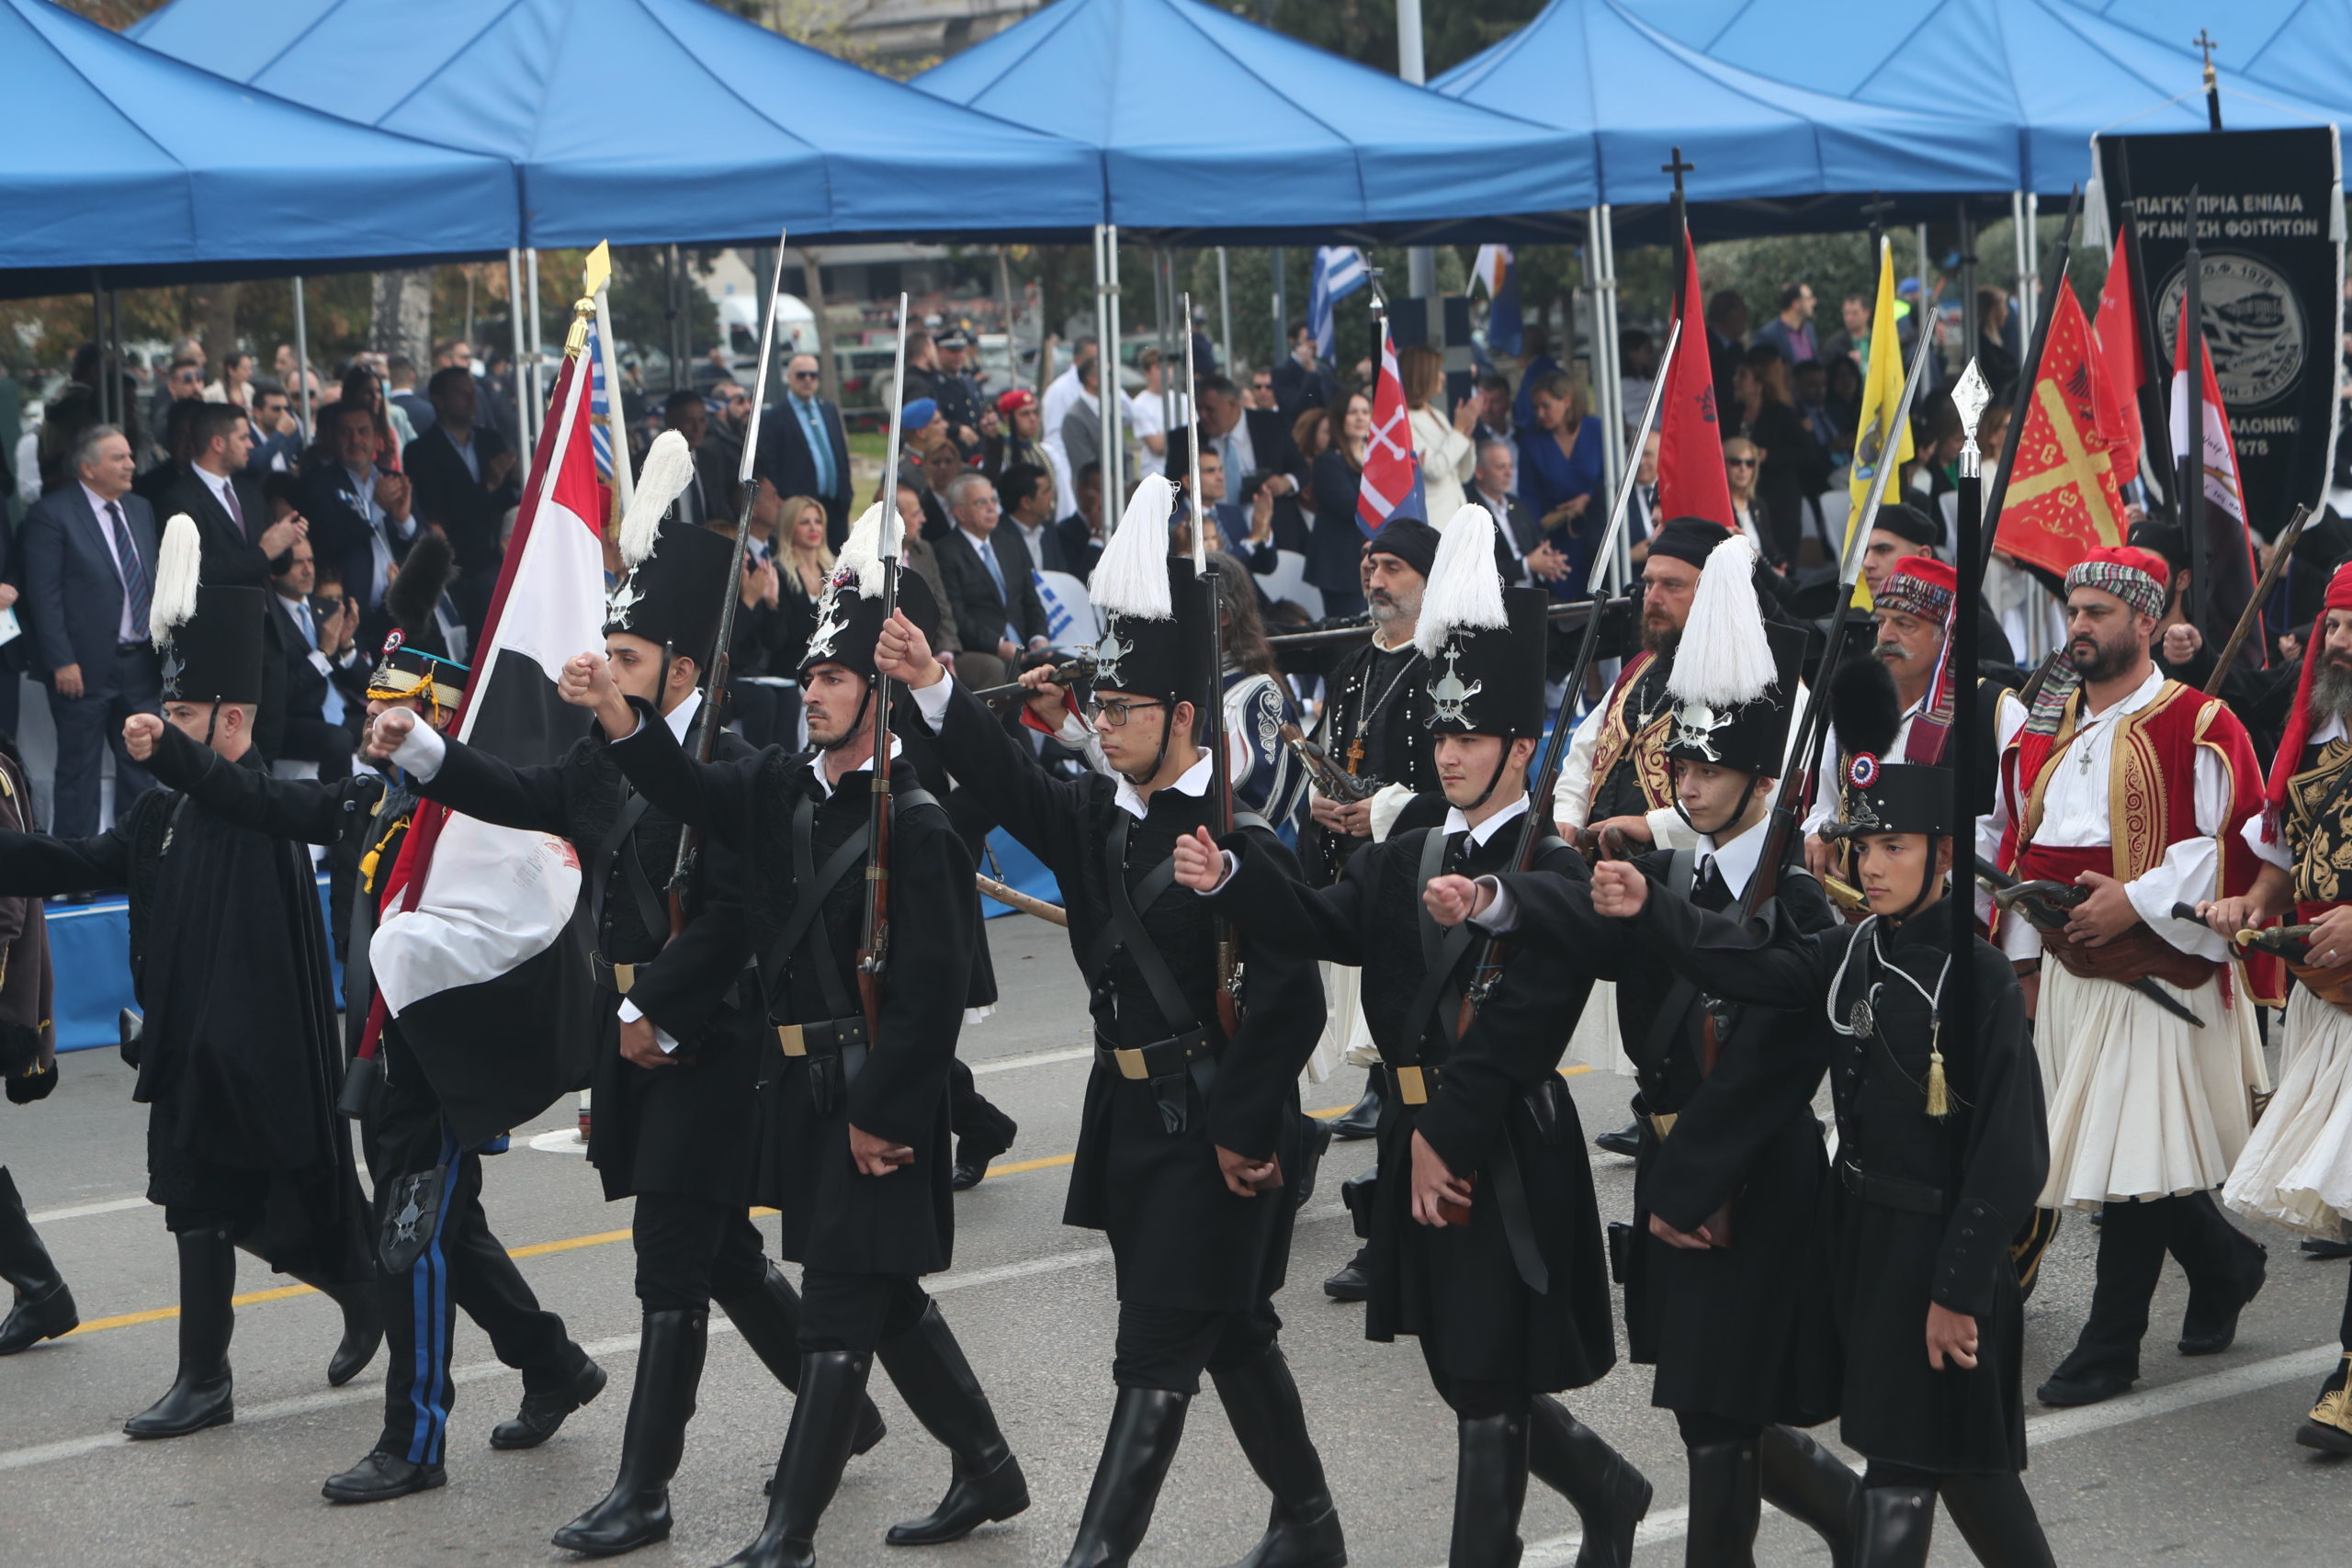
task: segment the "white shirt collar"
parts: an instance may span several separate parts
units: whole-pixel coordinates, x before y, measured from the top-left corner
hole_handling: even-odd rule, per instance
[[[1198,797],[1205,795],[1211,778],[1213,758],[1204,749],[1193,765],[1171,784],[1164,787],[1184,795]],[[1114,774],[1116,805],[1139,820],[1146,817],[1148,808],[1146,797],[1122,774]]]
[[[2082,725],[2102,723],[2116,716],[2135,713],[2152,703],[2160,693],[2165,678],[2161,669],[2154,665],[2153,660],[2148,674],[2142,683],[2128,695],[2097,715],[2089,714],[2087,691],[2084,694]]]
[[[231,491],[232,481],[229,476],[217,474],[198,465],[192,465],[194,470],[215,496],[222,501],[225,509],[227,505],[227,493]]]
[[[1467,831],[1474,845],[1482,847],[1507,825],[1526,813],[1529,807],[1528,797],[1522,793],[1519,797],[1473,828],[1461,808],[1450,807],[1442,831],[1447,836]]]
[[[958,521],[956,525],[957,532],[961,534],[976,551],[989,551],[991,547],[989,536],[976,533]]]
[[[1759,823],[1750,827],[1727,843],[1719,845],[1712,836],[1702,835],[1699,842],[1699,854],[1713,857],[1717,874],[1735,898],[1743,897],[1758,864],[1766,835]]]
[[[825,798],[830,798],[834,792],[833,781],[825,773],[824,761],[827,752],[820,750],[812,754],[809,764],[811,772],[817,778]],[[894,761],[900,756],[903,749],[901,739],[894,733],[890,738],[889,758]],[[872,761],[870,757],[848,770],[850,773],[872,771]]]
[[[107,509],[110,504],[119,506],[119,501],[110,502],[84,482],[77,479],[94,515],[103,523],[108,522]],[[110,536],[108,541],[110,547],[112,543]]]
[[[2307,744],[2314,746],[2332,740],[2352,738],[2352,731],[2348,731],[2343,715],[2332,713],[2324,724],[2314,729],[2309,737]]]
[[[664,722],[682,747],[685,742],[687,734],[703,702],[702,694],[696,690],[664,716]]]

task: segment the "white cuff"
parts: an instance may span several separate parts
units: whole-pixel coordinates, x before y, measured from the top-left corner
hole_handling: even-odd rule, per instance
[[[1218,880],[1215,886],[1205,891],[1194,889],[1196,896],[1208,897],[1221,890],[1235,874],[1238,864],[1235,856],[1230,851],[1219,851],[1222,865]]]
[[[1416,797],[1415,793],[1400,783],[1385,785],[1367,801],[1371,840],[1376,842],[1384,841],[1404,810]]]
[[[1489,874],[1476,879],[1474,886],[1489,890],[1492,897],[1485,909],[1471,919],[1471,923],[1491,934],[1507,935],[1519,927],[1521,914],[1514,897],[1497,876]]]
[[[1650,827],[1653,848],[1668,851],[1697,848],[1699,835],[1684,818],[1671,807],[1655,809],[1645,814],[1645,820]]]
[[[926,687],[910,689],[911,698],[929,728],[935,734],[942,730],[954,683],[952,674]]]
[[[435,777],[446,757],[447,744],[444,737],[420,716],[415,724],[394,750],[389,760],[419,781],[429,782]]]
[[[618,1017],[623,1023],[636,1021],[646,1017],[642,1010],[630,999],[624,998],[618,1007]],[[674,1054],[680,1042],[657,1025],[654,1032],[657,1043],[665,1055]]]

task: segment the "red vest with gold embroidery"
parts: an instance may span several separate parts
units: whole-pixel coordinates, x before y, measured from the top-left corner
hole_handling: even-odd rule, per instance
[[[1589,815],[1621,762],[1630,762],[1647,809],[1658,809],[1673,799],[1673,779],[1665,746],[1672,728],[1673,705],[1661,696],[1658,711],[1636,731],[1630,700],[1656,655],[1645,649],[1626,661],[1607,699],[1601,724],[1597,735],[1588,784],[1587,807]]]

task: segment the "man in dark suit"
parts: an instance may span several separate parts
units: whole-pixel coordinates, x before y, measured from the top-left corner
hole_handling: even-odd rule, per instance
[[[1054,530],[1060,539],[1062,558],[1072,564],[1072,573],[1083,581],[1089,581],[1104,547],[1104,534],[1102,521],[1102,481],[1100,463],[1086,466],[1077,472],[1073,485],[1076,511],[1054,524]]]
[[[991,538],[998,547],[1001,559],[1009,558],[1008,551],[1017,544],[1024,560],[1038,570],[1080,575],[1070,561],[1064,535],[1053,525],[1057,502],[1052,476],[1043,468],[1021,464],[1007,469],[995,480],[1002,522]]]
[[[839,406],[820,395],[819,364],[814,355],[795,353],[786,363],[786,396],[763,419],[761,443],[755,472],[767,479],[780,496],[812,495],[823,503],[827,512],[829,542],[837,551],[845,540],[850,520],[851,468]]]
[[[454,365],[436,371],[427,387],[435,412],[435,427],[410,442],[402,454],[404,468],[414,487],[415,516],[437,528],[449,540],[460,577],[450,593],[468,626],[478,631],[486,615],[503,558],[503,525],[505,513],[519,502],[515,453],[502,434],[480,419],[480,391],[469,368]],[[362,594],[363,611],[375,612],[382,596],[370,579],[351,574],[351,557],[322,548],[321,559],[337,559],[345,570],[345,582],[356,593],[367,581],[372,590]],[[363,618],[362,646],[378,646],[368,622]],[[346,466],[356,477],[359,469],[346,458]]]
[[[966,650],[958,655],[958,667],[975,689],[1007,682],[1023,649],[1047,647],[1047,616],[1028,572],[1009,570],[991,541],[1001,517],[996,490],[983,475],[967,471],[948,484],[946,494],[955,526],[934,545],[942,581]]]
[[[709,432],[709,407],[702,393],[691,389],[679,389],[669,393],[662,409],[664,430],[680,434],[695,461],[688,481],[675,502],[679,518],[688,526],[704,526],[722,518],[731,519],[731,513],[723,513],[705,477],[701,457]]]
[[[252,444],[251,424],[243,410],[226,403],[198,403],[189,424],[190,463],[164,491],[159,507],[164,517],[185,512],[198,525],[202,547],[200,579],[203,583],[262,587],[270,580],[271,565],[302,535],[305,525],[298,513],[273,524],[262,487],[246,474]]]
[[[320,417],[335,459],[305,477],[300,507],[318,561],[332,564],[361,607],[361,646],[378,647],[391,625],[382,600],[398,564],[420,528],[409,477],[379,468],[379,439],[374,415],[363,407],[329,405]],[[438,429],[410,446],[413,453],[447,436]]]
[[[297,538],[270,577],[269,615],[275,638],[265,653],[283,663],[285,696],[280,744],[272,769],[281,776],[334,780],[348,776],[355,744],[351,708],[334,679],[337,658],[345,652],[356,632],[356,619],[339,604],[331,611],[315,601],[316,572],[313,548],[306,538]]]
[[[1246,409],[1235,384],[1224,377],[1203,378],[1199,396],[1199,423],[1204,452],[1215,448],[1221,456],[1229,491],[1244,505],[1252,502],[1262,488],[1277,499],[1298,492],[1303,467],[1287,422],[1278,411]]]
[[[414,362],[404,355],[392,354],[386,364],[387,400],[403,409],[409,417],[412,430],[420,436],[430,430],[437,421],[437,414],[428,395],[419,390],[415,385],[417,371]]]
[[[20,606],[27,612],[38,662],[48,682],[58,750],[51,830],[61,838],[88,837],[97,832],[101,749],[111,744],[117,756],[117,817],[154,781],[130,759],[119,737],[124,720],[134,712],[161,712],[161,662],[148,639],[158,540],[155,519],[147,503],[130,493],[135,468],[130,443],[117,427],[100,424],[85,428],[67,459],[74,479],[46,495],[28,511],[22,530],[25,589]]]
[[[1546,539],[1538,518],[1514,493],[1516,447],[1498,440],[1480,445],[1472,479],[1472,499],[1486,507],[1497,519],[1496,562],[1506,587],[1527,586],[1542,588],[1566,572],[1566,557]]]
[[[1286,423],[1294,424],[1301,413],[1311,408],[1324,407],[1337,410],[1340,405],[1336,378],[1330,367],[1319,360],[1314,340],[1305,321],[1292,322],[1289,334],[1290,354],[1271,371],[1276,412]]]

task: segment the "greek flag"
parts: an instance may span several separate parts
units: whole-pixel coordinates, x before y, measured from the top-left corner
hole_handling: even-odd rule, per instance
[[[1369,265],[1362,251],[1354,247],[1320,247],[1315,254],[1306,322],[1319,355],[1327,360],[1332,357],[1335,342],[1333,307],[1336,301],[1370,282]]]
[[[1062,645],[1067,635],[1076,624],[1073,615],[1041,572],[1033,569],[1032,577],[1046,617],[1046,635],[1049,642],[1058,647]]]
[[[591,367],[590,408],[592,440],[598,480],[608,489],[613,488],[613,423],[598,322],[592,318],[584,357]]]

